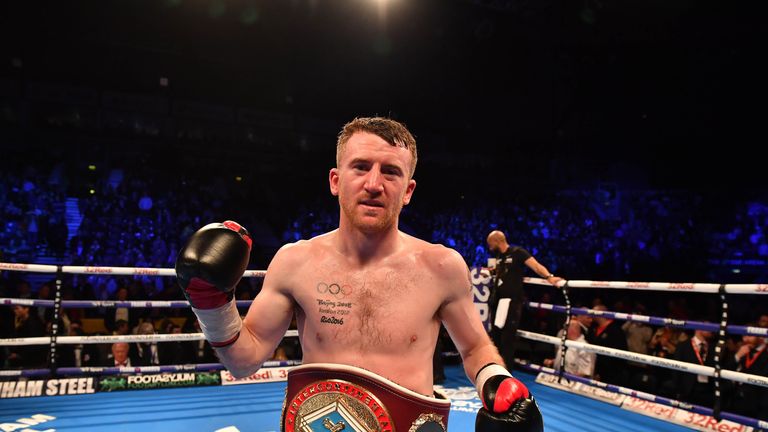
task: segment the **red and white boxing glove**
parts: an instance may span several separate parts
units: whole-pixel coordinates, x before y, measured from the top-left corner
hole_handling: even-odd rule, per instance
[[[247,230],[232,220],[222,223],[213,223],[203,227],[192,235],[187,243],[180,251],[176,260],[176,270],[178,282],[196,315],[207,340],[215,347],[222,347],[234,343],[238,338],[242,325],[242,321],[236,307],[234,296],[234,290],[248,265],[252,242]]]
[[[476,432],[516,431],[533,432],[543,431],[543,420],[538,406],[528,390],[523,383],[513,377],[504,367],[494,363],[490,363],[479,370],[475,380],[476,387],[484,408],[479,410],[476,419]]]

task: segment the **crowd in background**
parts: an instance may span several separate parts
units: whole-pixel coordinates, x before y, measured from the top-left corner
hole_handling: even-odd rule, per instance
[[[427,240],[449,246],[460,252],[470,266],[484,265],[490,257],[483,241],[491,229],[503,230],[513,243],[522,245],[559,271],[567,272],[572,278],[600,278],[690,280],[716,279],[728,283],[712,269],[736,268],[754,278],[766,275],[759,272],[768,260],[768,204],[759,200],[736,202],[723,209],[717,200],[696,193],[652,190],[626,190],[607,197],[604,190],[554,191],[548,197],[512,196],[502,201],[476,200],[436,205],[417,195],[414,206],[406,207],[400,220],[404,230]],[[240,203],[252,201],[246,190],[220,178],[208,183],[194,177],[137,169],[128,172],[118,168],[92,174],[85,180],[59,164],[46,171],[31,166],[0,171],[0,240],[6,260],[29,262],[40,256],[42,249],[66,263],[166,267],[172,265],[180,241],[203,224],[232,217],[250,228],[262,249],[257,264],[264,266],[281,242],[309,238],[336,227],[339,212],[330,196],[295,210],[292,222],[270,223],[257,205],[253,210]],[[75,205],[81,219],[70,233],[66,200],[75,183],[81,183],[79,190],[94,190],[80,195]]]
[[[768,256],[768,205],[757,200],[732,203],[726,208],[699,194],[652,190],[607,191],[597,187],[593,189],[555,191],[547,197],[513,196],[504,201],[480,200],[434,205],[427,198],[404,209],[400,225],[405,232],[458,250],[470,266],[484,266],[490,257],[484,238],[493,229],[503,230],[513,243],[525,247],[554,272],[566,278],[602,280],[737,281],[765,281]],[[60,164],[48,168],[14,167],[0,171],[0,207],[2,262],[35,262],[44,255],[62,264],[150,267],[172,267],[181,242],[203,224],[233,218],[252,229],[258,246],[251,268],[264,268],[279,244],[310,238],[337,227],[339,210],[331,198],[303,204],[287,224],[269,224],[269,217],[241,203],[248,201],[247,191],[224,181],[202,182],[198,178],[150,171],[114,169],[74,175],[68,166]],[[216,362],[214,352],[203,341],[148,344],[70,345],[59,351],[59,366],[149,365]],[[169,333],[198,331],[193,315],[184,309],[65,309],[61,318],[65,335],[85,335],[87,322],[103,322],[88,334]],[[66,276],[61,296],[66,300],[184,299],[171,277]],[[715,300],[702,301],[694,295],[654,296],[610,294],[600,297],[576,292],[574,302],[586,306],[607,305],[608,310],[708,321],[716,321],[719,304]],[[696,398],[679,394],[678,373],[637,365],[604,367],[607,360],[597,358],[585,375],[672,397]],[[618,348],[675,359],[676,346],[695,336],[675,328],[658,328],[636,323],[616,323],[611,341]],[[0,309],[2,337],[32,337],[51,333],[52,309],[18,306]],[[0,277],[0,297],[53,299],[53,281],[29,280],[28,274],[4,271]],[[4,347],[0,355],[3,368],[47,367],[47,346],[32,347]],[[734,323],[768,325],[765,302],[734,298]],[[523,328],[553,335],[562,330],[563,317],[550,311],[531,310],[524,314]],[[521,355],[540,364],[556,359],[553,346],[522,342]],[[577,319],[568,335],[599,344],[597,320]],[[261,281],[248,278],[238,286],[238,299],[247,300],[258,294]],[[529,299],[560,304],[559,293],[551,289],[533,289],[529,293]],[[300,347],[287,339],[275,354],[275,359],[300,358]],[[727,346],[734,370],[740,367],[736,358],[745,342],[734,336]],[[76,197],[74,213],[66,203],[74,184],[81,190],[94,189]],[[610,375],[615,370],[627,371],[626,375]]]
[[[757,280],[768,275],[768,239],[764,233],[768,228],[768,206],[757,202],[746,202],[739,204],[712,222],[710,206],[718,204],[707,202],[698,194],[669,191],[644,190],[623,192],[621,196],[606,200],[600,191],[558,191],[548,198],[511,197],[503,202],[459,202],[452,206],[405,208],[401,220],[401,228],[426,240],[453,248],[460,252],[470,266],[485,266],[490,256],[484,240],[490,231],[497,229],[504,231],[513,243],[527,248],[555,271],[564,272],[571,278],[596,279],[690,281],[715,280],[725,282],[738,278],[740,273],[751,273],[745,276]],[[301,213],[283,233],[283,241],[293,241],[314,236],[334,228],[338,221],[338,208],[316,208]],[[751,260],[734,264],[726,258],[747,258]],[[745,268],[736,273],[731,270],[739,264]],[[711,266],[711,260],[730,265]]]

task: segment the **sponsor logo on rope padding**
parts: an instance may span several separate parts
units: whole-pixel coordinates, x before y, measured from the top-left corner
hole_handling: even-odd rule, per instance
[[[87,273],[108,274],[112,273],[112,268],[106,267],[86,267],[84,271]]]
[[[138,268],[134,268],[134,274],[139,275],[159,275],[160,271],[158,269]]]
[[[94,380],[91,376],[87,378],[73,378],[61,379],[39,380],[17,381],[7,381],[0,383],[0,399],[44,396],[71,395],[95,393]]]
[[[28,268],[27,264],[4,263],[3,263],[0,263],[0,269],[15,270],[24,270]]]
[[[166,387],[187,386],[196,384],[196,378],[194,373],[172,373],[168,374],[148,375],[135,375],[127,377],[126,386],[127,389],[160,388]]]
[[[693,290],[694,288],[694,284],[690,283],[671,283],[668,285],[668,289],[673,290]]]
[[[167,388],[193,386],[201,386],[218,385],[222,382],[217,372],[203,372],[199,373],[188,372],[184,373],[169,373],[145,375],[113,376],[100,377],[99,388],[103,392],[108,392],[124,390],[146,389],[157,388]]]

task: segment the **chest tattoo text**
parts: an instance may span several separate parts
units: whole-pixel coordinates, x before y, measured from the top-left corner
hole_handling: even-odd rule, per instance
[[[353,303],[349,301],[345,301],[345,297],[351,293],[351,288],[347,285],[319,282],[316,287],[317,293],[322,295],[327,298],[316,298],[321,323],[335,325],[343,325],[345,316],[349,315],[352,308]],[[334,299],[327,299],[331,297]]]

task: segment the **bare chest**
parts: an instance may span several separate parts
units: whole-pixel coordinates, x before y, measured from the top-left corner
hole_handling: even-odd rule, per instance
[[[436,314],[441,302],[429,282],[430,277],[417,271],[394,268],[385,268],[372,271],[351,271],[343,269],[332,269],[319,267],[313,272],[306,274],[295,296],[302,312],[298,318],[304,331],[303,342],[305,346],[353,348],[360,352],[406,348],[427,340],[437,324]]]

